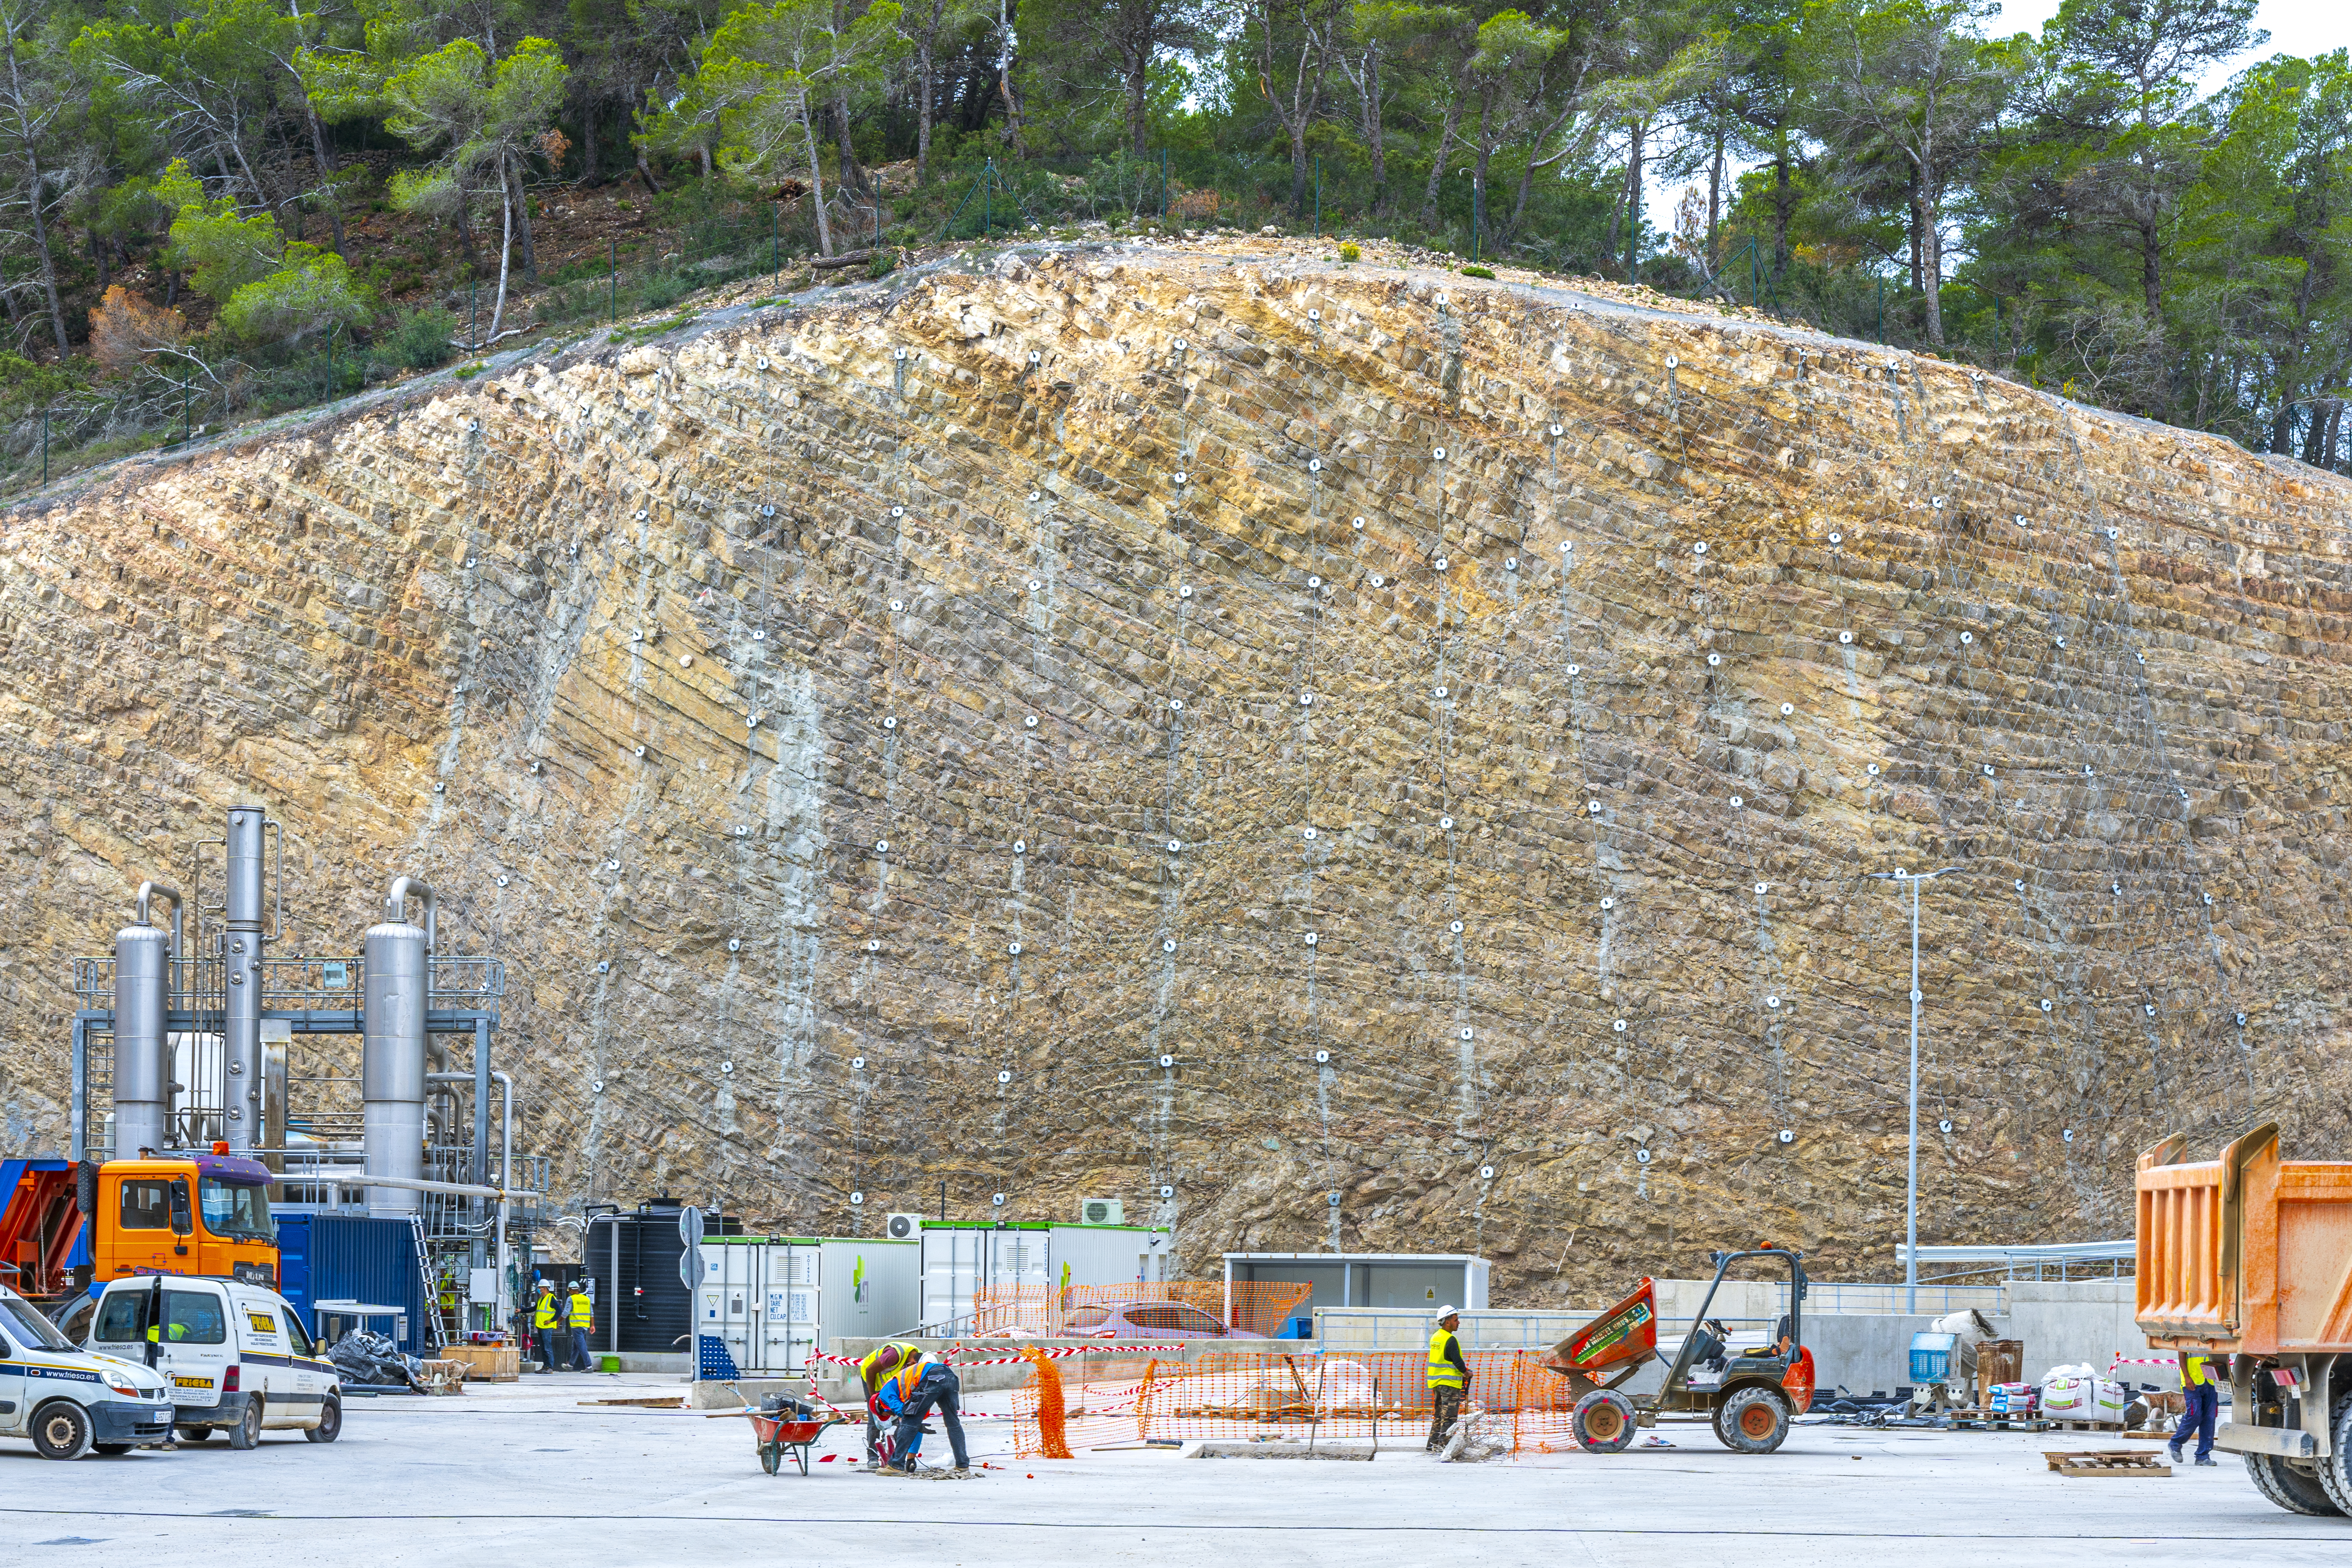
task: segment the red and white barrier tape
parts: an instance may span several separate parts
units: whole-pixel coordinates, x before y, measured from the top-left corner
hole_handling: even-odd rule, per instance
[[[2167,1367],[2178,1370],[2179,1363],[2176,1357],[2139,1358],[2127,1358],[2117,1355],[2112,1362],[2109,1369],[2111,1373],[2117,1367],[2124,1365],[2145,1365]]]
[[[1061,1359],[1081,1355],[1115,1356],[1171,1352],[1191,1348],[1191,1343],[1141,1344],[1107,1341],[1095,1345],[1042,1348],[1036,1352],[1048,1359]],[[951,1344],[942,1358],[942,1363],[953,1368],[992,1365],[1013,1364],[1033,1359],[1028,1354],[960,1360],[958,1352],[965,1348],[960,1343]],[[810,1351],[804,1360],[854,1368],[861,1364],[858,1361],[827,1352]]]

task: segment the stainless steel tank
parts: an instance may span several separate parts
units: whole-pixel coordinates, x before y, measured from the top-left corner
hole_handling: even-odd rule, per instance
[[[169,1053],[166,1037],[171,940],[164,930],[144,923],[123,927],[115,937],[112,1084],[115,1157],[132,1157],[142,1147],[162,1150],[166,1144]]]
[[[229,815],[226,853],[226,928],[222,936],[225,1034],[224,1131],[232,1152],[243,1155],[259,1145],[261,1131],[262,1063],[259,1038],[262,990],[259,965],[265,935],[264,865],[266,811],[259,805],[233,806]]]
[[[366,1174],[415,1180],[423,1178],[429,953],[427,931],[400,920],[401,899],[388,900],[387,921],[368,930],[363,947],[363,1146]],[[371,1214],[399,1215],[421,1207],[421,1193],[409,1189],[369,1186],[366,1198]]]

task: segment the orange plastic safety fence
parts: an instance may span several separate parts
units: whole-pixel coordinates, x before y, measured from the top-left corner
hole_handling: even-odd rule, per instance
[[[1271,1338],[1277,1335],[1312,1292],[1311,1285],[1282,1281],[1233,1282],[1217,1279],[1137,1282],[1102,1286],[1004,1285],[982,1287],[974,1293],[973,1332],[978,1336],[1018,1331],[1041,1337],[1088,1337],[1111,1331],[1140,1337],[1216,1336],[1221,1327]]]
[[[1015,1453],[1017,1457],[1066,1459],[1074,1458],[1068,1445],[1066,1404],[1060,1371],[1052,1360],[1034,1349],[1021,1352],[1033,1366],[1024,1398],[1016,1398]]]
[[[1424,1352],[1299,1352],[1269,1349],[1202,1351],[1194,1361],[1154,1359],[1136,1377],[1107,1363],[1095,1371],[1078,1371],[1064,1437],[1086,1447],[1142,1440],[1361,1439],[1412,1444],[1426,1440],[1434,1412]],[[1568,1384],[1528,1352],[1466,1352],[1471,1373],[1464,1406],[1480,1415],[1489,1441],[1507,1436],[1513,1452],[1559,1451],[1570,1446]],[[1042,1452],[1043,1430],[1024,1411],[1015,1452]],[[1039,1374],[1033,1374],[1031,1400],[1042,1403]],[[1065,1392],[1056,1371],[1054,1394]]]

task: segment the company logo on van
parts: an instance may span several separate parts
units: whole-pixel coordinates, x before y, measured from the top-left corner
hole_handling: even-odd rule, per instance
[[[200,1376],[176,1375],[173,1378],[173,1385],[177,1388],[202,1389],[210,1389],[214,1384],[213,1379]]]

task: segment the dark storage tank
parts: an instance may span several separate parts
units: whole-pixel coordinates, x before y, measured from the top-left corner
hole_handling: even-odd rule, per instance
[[[591,1215],[583,1241],[583,1268],[593,1285],[594,1325],[590,1354],[688,1354],[692,1295],[679,1277],[678,1267],[685,1245],[678,1226],[683,1205],[679,1199],[658,1195],[632,1212]],[[705,1236],[740,1234],[740,1220],[706,1212],[702,1229]],[[617,1315],[608,1309],[617,1300]]]

